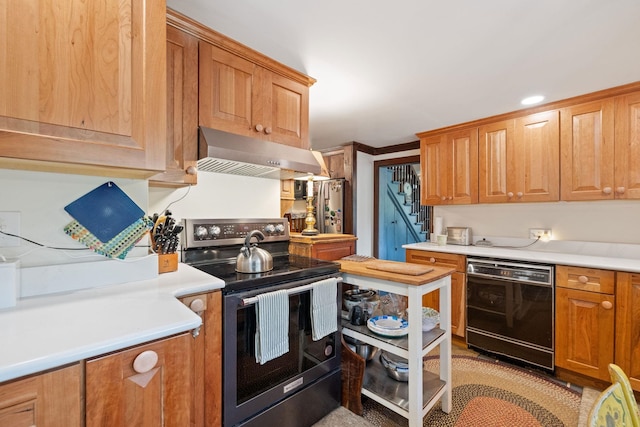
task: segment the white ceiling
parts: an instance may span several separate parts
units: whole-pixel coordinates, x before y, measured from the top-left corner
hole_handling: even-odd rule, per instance
[[[534,94],[544,94],[546,103],[640,80],[640,0],[357,0],[167,0],[168,6],[227,36],[316,79],[310,90],[310,128],[312,149],[323,149],[354,141],[376,147],[399,144],[417,140],[416,133],[521,109],[520,98]]]

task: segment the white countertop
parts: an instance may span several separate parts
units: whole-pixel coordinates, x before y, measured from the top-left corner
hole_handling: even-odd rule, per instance
[[[42,296],[20,299],[15,307],[0,310],[0,342],[2,346],[0,353],[0,382],[35,373],[92,357],[194,329],[201,324],[201,318],[180,302],[177,297],[224,288],[224,281],[180,262],[177,272],[160,274],[154,279]]]
[[[591,242],[563,241],[536,242],[532,244],[532,240],[494,237],[485,237],[493,243],[494,247],[449,245],[440,246],[434,243],[426,242],[403,245],[403,248],[430,251],[450,253],[471,256],[487,257],[544,263],[586,267],[640,273],[640,245]],[[481,240],[483,236],[474,237],[474,242]]]

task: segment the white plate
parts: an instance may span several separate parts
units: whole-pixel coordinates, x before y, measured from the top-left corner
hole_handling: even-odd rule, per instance
[[[400,337],[408,334],[408,322],[401,318],[394,316],[388,316],[384,315],[382,316],[378,316],[371,318],[367,321],[367,327],[373,332],[382,335],[392,337]]]

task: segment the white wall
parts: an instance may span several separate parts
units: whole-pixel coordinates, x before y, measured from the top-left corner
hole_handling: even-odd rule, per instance
[[[373,256],[373,236],[375,223],[373,225],[374,199],[374,162],[382,160],[419,155],[419,150],[410,150],[402,152],[377,156],[373,156],[363,152],[357,152],[357,187],[354,191],[356,200],[356,220],[355,233],[358,238],[356,245],[356,254]]]
[[[443,217],[444,226],[470,226],[474,235],[499,236],[525,238],[529,238],[529,228],[551,228],[554,240],[606,242],[640,244],[640,201],[590,201],[582,202],[530,203],[514,204],[488,204],[442,207],[434,207],[434,215]]]
[[[188,217],[193,218],[213,218],[217,219],[234,218],[280,218],[280,180],[250,177],[206,172],[199,172],[198,177],[198,184],[189,188],[168,189],[153,187],[149,188],[149,212],[155,212],[162,213],[167,206],[172,203],[169,209],[175,218],[180,219]]]
[[[45,245],[66,248],[86,248],[63,232],[63,228],[74,219],[64,210],[65,206],[104,183],[111,180],[145,211],[148,200],[147,180],[138,180],[24,171],[0,169],[0,211],[14,211],[20,213],[20,234],[24,237]],[[107,258],[89,251],[64,251],[44,248],[22,241],[18,247],[0,247],[0,254],[8,258],[20,258],[23,267],[77,262],[103,260]],[[148,254],[148,249],[143,248],[130,252],[127,258]]]
[[[528,238],[529,228],[551,228],[554,239],[559,240],[623,243],[640,244],[640,200],[633,201],[607,201],[501,204],[484,204],[457,206],[434,207],[434,215],[443,217],[445,226],[471,226],[473,235]],[[356,223],[357,253],[363,255],[373,255],[373,212],[374,208],[373,193],[374,161],[417,155],[420,150],[414,150],[381,156],[372,156],[362,152],[357,153]]]
[[[162,212],[170,202],[177,201],[169,208],[177,219],[185,217],[224,218],[271,218],[280,216],[279,194],[280,184],[278,180],[217,174],[204,172],[198,175],[198,184],[190,189],[149,188],[147,180],[138,180],[0,169],[0,211],[20,212],[22,236],[48,246],[82,249],[86,247],[64,233],[63,229],[73,218],[63,209],[66,205],[106,182],[113,181],[139,206],[149,215]],[[18,247],[0,247],[0,254],[10,259],[20,258],[23,267],[106,260],[105,256],[97,255],[90,251],[64,251],[44,248],[22,241]],[[142,246],[130,252],[125,260],[148,255],[148,248]],[[149,245],[146,237],[139,246]],[[183,199],[175,201],[186,195]]]

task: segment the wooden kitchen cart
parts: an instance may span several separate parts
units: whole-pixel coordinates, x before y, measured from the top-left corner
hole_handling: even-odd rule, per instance
[[[452,407],[451,394],[451,330],[450,321],[451,275],[455,269],[444,267],[435,267],[428,273],[417,275],[395,273],[371,269],[367,265],[375,261],[358,262],[340,260],[343,282],[363,288],[376,289],[408,297],[408,335],[402,338],[388,338],[373,334],[366,326],[355,326],[345,320],[342,325],[342,334],[373,345],[408,360],[410,376],[407,383],[399,382],[388,377],[385,370],[376,358],[369,362],[365,370],[362,393],[367,396],[408,419],[410,427],[422,427],[425,414],[441,399],[443,412],[449,413]],[[422,295],[440,289],[440,327],[427,332],[422,332]],[[439,346],[440,369],[439,376],[423,370],[423,357]],[[384,263],[400,270],[405,263],[386,261]],[[422,405],[411,404],[422,401]]]

